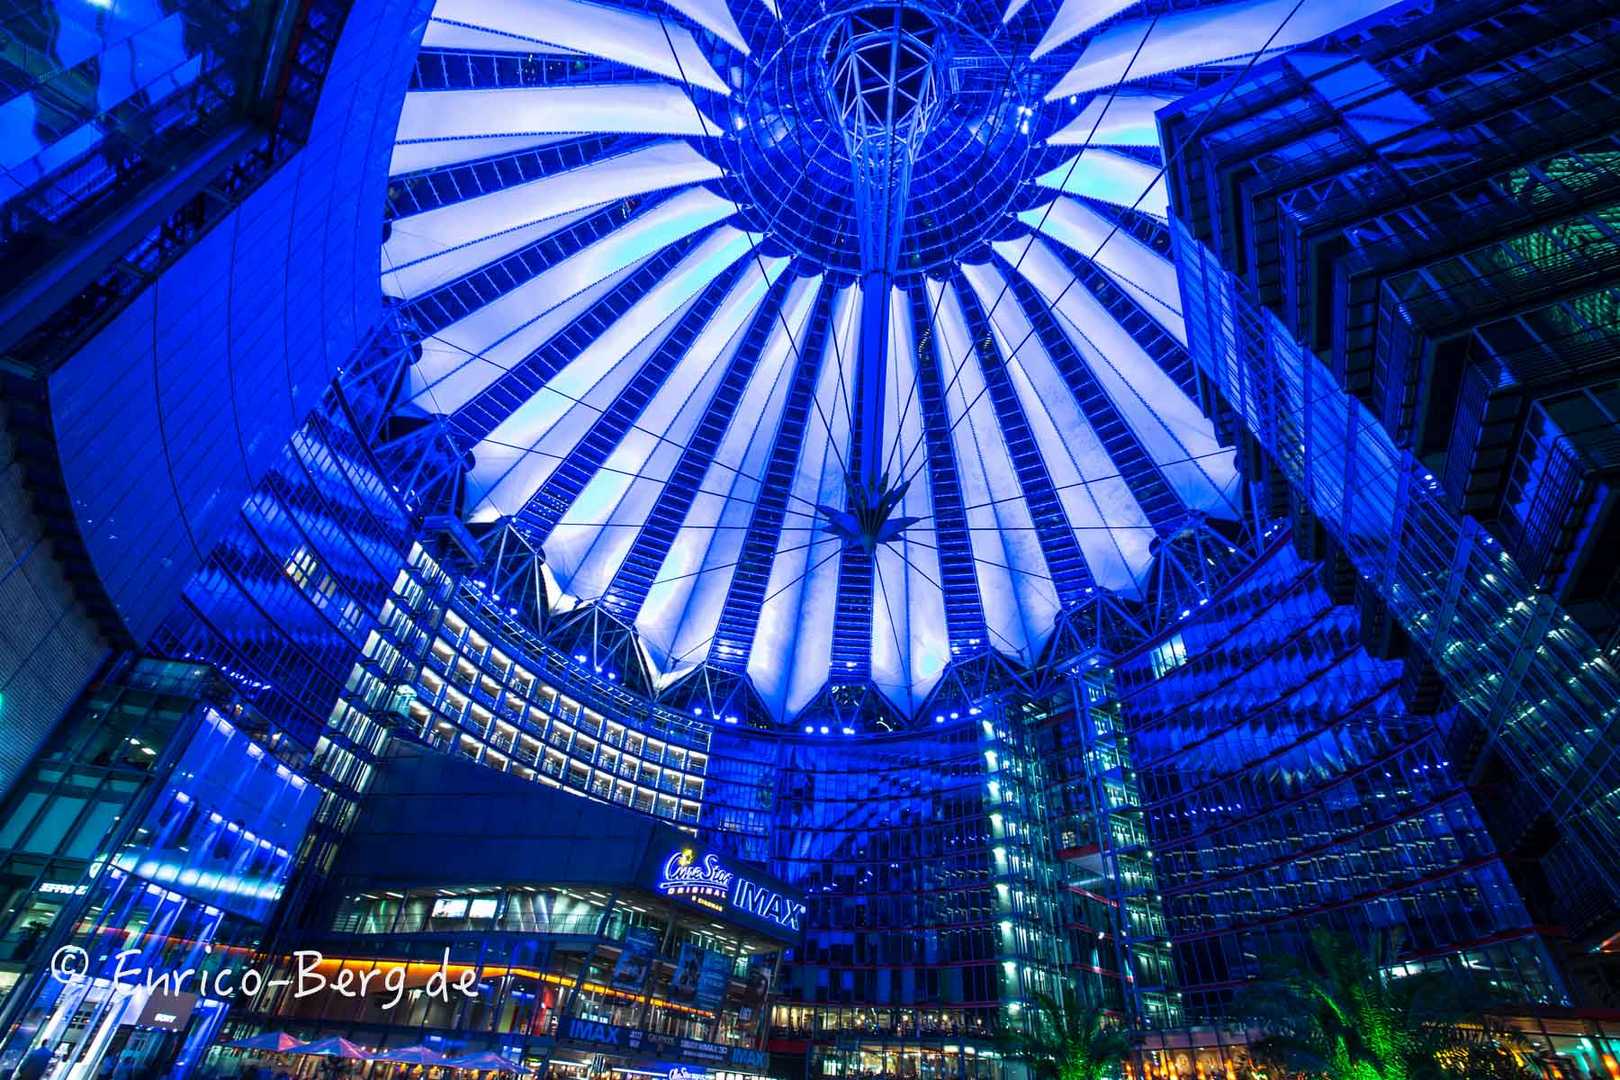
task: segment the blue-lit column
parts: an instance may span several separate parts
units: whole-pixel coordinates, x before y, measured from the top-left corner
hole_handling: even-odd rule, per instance
[[[941,38],[931,16],[900,4],[850,12],[834,31],[823,76],[828,103],[840,120],[851,164],[863,292],[854,416],[856,429],[850,473],[869,492],[880,488],[887,461],[884,418],[891,293],[897,276],[915,148],[939,102]]]
[[[984,764],[984,801],[989,828],[992,901],[1002,1014],[1000,1020],[1006,1029],[1017,1030],[1032,1022],[1041,1000],[1063,1001],[1061,935],[1059,927],[1058,881],[1044,799],[1042,765],[1032,750],[1022,699],[1014,695],[969,710],[977,719],[979,743]]]
[[[1115,909],[1114,939],[1127,1012],[1136,1027],[1171,1027],[1182,1021],[1181,1002],[1176,990],[1170,949],[1139,788],[1130,759],[1128,741],[1122,729],[1119,702],[1110,668],[1089,662],[1070,675],[1075,727],[1082,750],[1081,761],[1094,829],[1097,863]]]

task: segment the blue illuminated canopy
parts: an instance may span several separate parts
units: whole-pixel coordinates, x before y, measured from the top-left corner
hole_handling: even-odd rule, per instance
[[[397,134],[382,280],[418,348],[399,396],[399,416],[444,425],[466,467],[455,510],[475,529],[512,528],[543,556],[550,612],[597,611],[630,628],[660,688],[705,674],[741,681],[770,714],[790,717],[837,687],[871,687],[900,714],[914,714],[953,665],[990,654],[1031,663],[1063,619],[1101,597],[1140,604],[1182,535],[1229,532],[1240,517],[1237,471],[1198,404],[1164,218],[1167,207],[1153,111],[1257,55],[1313,40],[1384,6],[1377,0],[1219,0],[1162,14],[1133,0],[1028,0],[950,5],[792,0],[438,0]]]

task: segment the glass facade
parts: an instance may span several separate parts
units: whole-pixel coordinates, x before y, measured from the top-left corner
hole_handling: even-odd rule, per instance
[[[309,744],[317,740],[365,644],[372,638],[389,586],[403,560],[411,529],[402,506],[367,461],[346,410],[334,398],[306,419],[184,590],[152,641],[173,656],[206,658],[229,677],[248,701]]]
[[[1033,715],[1037,718],[1035,749],[1049,779],[1049,811],[1054,848],[1063,873],[1062,907],[1070,977],[1087,991],[1081,996],[1089,1003],[1123,1014],[1136,1027],[1173,1027],[1184,1020],[1164,917],[1159,882],[1134,759],[1133,739],[1124,725],[1113,672],[1093,653],[1070,662],[1058,688]],[[1150,652],[1156,658],[1180,648],[1180,632]]]
[[[187,1071],[213,1039],[230,1003],[227,995],[203,989],[215,975],[251,956],[291,878],[297,852],[318,801],[319,790],[294,769],[307,751],[280,738],[205,667],[142,659],[89,694],[78,714],[69,718],[7,800],[0,846],[6,889],[5,1060],[15,1063],[30,1046],[43,1040],[54,1048],[57,1076],[81,1080],[99,1075],[103,1060],[128,1060],[153,1069]],[[154,996],[172,999],[180,1020],[160,1030],[140,1022]],[[61,949],[83,957],[75,980],[57,978]],[[191,981],[155,989],[149,977],[188,969]]]
[[[94,229],[180,165],[196,159],[245,114],[247,104],[259,91],[260,66],[276,8],[272,3],[128,2],[102,4],[87,0],[28,0],[10,5],[5,19],[9,44],[0,66],[0,223],[0,257],[18,269],[34,269],[62,251],[66,240]]]
[[[1239,581],[1186,622],[1178,635],[1186,659],[1171,671],[1156,675],[1159,656],[1151,648],[1113,664],[1121,727],[1129,733],[1147,850],[1164,914],[1160,938],[1171,946],[1187,1018],[1212,1023],[1229,1014],[1233,993],[1267,958],[1300,953],[1310,928],[1331,927],[1368,944],[1377,935],[1394,935],[1412,964],[1484,971],[1526,1003],[1561,1004],[1568,998],[1548,949],[1517,891],[1466,787],[1452,766],[1443,736],[1447,716],[1413,714],[1400,697],[1401,663],[1372,659],[1362,646],[1354,608],[1331,604],[1312,566],[1281,542]]]
[[[1240,84],[1181,103],[1164,130],[1172,145],[1189,132],[1175,177],[1181,203],[1171,224],[1192,351],[1233,434],[1246,433],[1438,671],[1461,707],[1447,735],[1459,768],[1475,776],[1498,753],[1518,778],[1510,822],[1551,814],[1566,842],[1547,862],[1568,922],[1585,928],[1602,922],[1620,893],[1609,853],[1620,840],[1620,757],[1616,736],[1620,682],[1610,656],[1559,599],[1582,603],[1581,614],[1603,633],[1602,608],[1576,589],[1577,576],[1546,573],[1587,562],[1612,568],[1601,470],[1614,429],[1604,422],[1614,323],[1594,320],[1612,287],[1587,271],[1612,255],[1613,229],[1579,239],[1612,201],[1604,149],[1612,139],[1613,99],[1604,86],[1613,13],[1582,4],[1529,18],[1522,33],[1502,29],[1519,9],[1508,4],[1464,4],[1386,35],[1350,36],[1340,52],[1268,62]],[[1395,406],[1414,398],[1461,411],[1425,413],[1442,446],[1448,431],[1473,440],[1485,421],[1523,429],[1517,444],[1470,443],[1438,454]],[[1247,187],[1231,187],[1262,140],[1277,167]],[[1455,340],[1460,389],[1444,384],[1441,341]],[[1477,485],[1470,475],[1500,465],[1502,483]],[[1571,518],[1532,521],[1538,506]],[[1563,88],[1550,94],[1542,80],[1556,70]],[[1438,277],[1429,256],[1451,258]],[[1478,77],[1508,66],[1514,78]],[[1456,62],[1437,63],[1442,44]],[[1414,258],[1426,268],[1400,276]],[[1415,356],[1419,367],[1389,373]]]
[[[1058,879],[1048,834],[1043,766],[1028,750],[1030,734],[1023,710],[987,700],[928,730],[886,737],[773,737],[729,727],[716,732],[710,795],[704,809],[704,833],[804,890],[807,900],[804,943],[788,956],[771,1025],[776,1039],[816,1050],[811,1072],[830,1076],[866,1072],[892,1056],[906,1075],[950,1074],[971,1066],[971,1075],[999,1076],[997,1035],[1018,1024],[1037,996],[1058,994],[1062,967]]]
[[[411,547],[350,685],[392,688],[389,706],[397,730],[406,736],[514,775],[624,806],[690,827],[698,823],[709,767],[710,728],[615,687],[616,672],[589,671],[588,657],[569,657],[519,622],[494,599],[487,583],[452,575],[421,544]],[[338,707],[339,716],[360,707],[351,692]]]
[[[1208,265],[1187,277],[1214,308],[1195,308],[1216,357],[1227,358],[1214,373],[1265,441],[1289,449],[1282,468],[1306,489],[1323,518],[1343,527],[1347,554],[1369,581],[1378,582],[1396,615],[1458,691],[1464,717],[1481,739],[1511,759],[1540,804],[1553,812],[1576,845],[1590,853],[1607,852],[1615,841],[1620,778],[1613,731],[1620,679],[1595,642],[1546,595],[1534,589],[1494,538],[1470,519],[1447,512],[1427,469],[1391,444],[1386,434],[1270,316],[1249,306],[1218,267]],[[1274,443],[1281,431],[1298,428],[1291,417],[1312,414],[1308,439]],[[1457,742],[1466,749],[1475,743],[1476,735],[1466,729]],[[1190,263],[1202,261],[1189,239],[1186,249]]]

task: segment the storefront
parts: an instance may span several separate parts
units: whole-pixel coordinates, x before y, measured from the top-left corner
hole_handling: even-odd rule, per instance
[[[814,1075],[852,1080],[881,1077],[885,1080],[1004,1080],[1004,1063],[999,1053],[992,1048],[965,1043],[921,1043],[875,1040],[841,1039],[833,1046],[823,1046],[815,1049]]]
[[[309,927],[276,965],[272,981],[288,980],[231,1030],[231,1038],[274,1028],[308,1040],[335,1034],[374,1049],[423,1044],[452,1053],[495,1051],[523,1068],[579,1077],[672,1075],[678,1080],[744,1080],[768,1076],[765,1046],[770,995],[783,951],[798,942],[803,903],[782,883],[650,817],[534,784],[456,759],[402,744],[385,763],[364,802]]]

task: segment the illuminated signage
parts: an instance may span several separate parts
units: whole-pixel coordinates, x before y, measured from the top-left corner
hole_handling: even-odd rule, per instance
[[[153,993],[149,997],[135,1022],[138,1026],[168,1031],[182,1031],[186,1028],[196,1005],[197,995],[193,993],[170,994],[166,993]]]
[[[685,847],[673,850],[663,862],[656,889],[665,895],[685,899],[716,912],[725,912],[728,907],[776,924],[792,931],[798,931],[804,905],[725,866],[717,854],[710,853],[699,858],[694,848]]]
[[[698,860],[692,847],[673,851],[665,861],[658,885],[659,890],[667,895],[691,898],[700,897],[724,900],[729,895],[735,875],[732,871],[725,869],[716,855],[710,854]]]
[[[37,889],[40,893],[67,895],[84,895],[88,890],[88,886],[84,884],[72,884],[52,882],[42,882]]]

